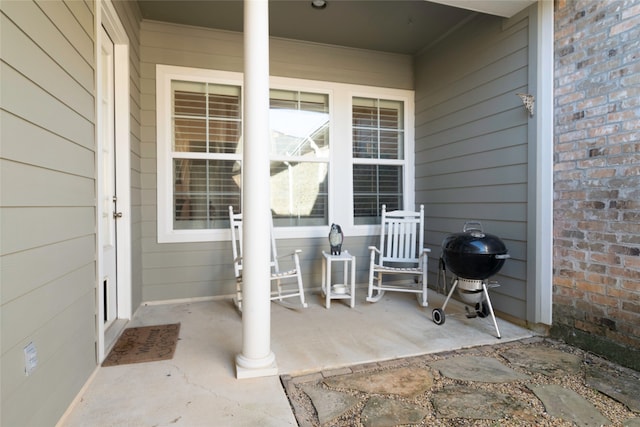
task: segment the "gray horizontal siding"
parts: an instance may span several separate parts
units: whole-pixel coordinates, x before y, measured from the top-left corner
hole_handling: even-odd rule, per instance
[[[270,47],[270,70],[273,75],[303,78],[317,80],[405,89],[413,89],[413,75],[412,60],[411,56],[361,50],[334,46],[312,45],[302,42],[280,39],[272,39]]]
[[[5,13],[32,41],[39,48],[58,63],[60,67],[68,72],[79,85],[88,90],[92,90],[94,82],[93,55],[92,51],[87,51],[85,42],[81,41],[82,46],[75,46],[75,40],[66,38],[65,33],[68,29],[59,27],[40,7],[43,2],[37,4],[31,1],[7,1],[2,3],[2,8]],[[65,7],[63,2],[50,2],[56,7]],[[76,29],[74,34],[82,34]],[[81,26],[76,21],[75,26]],[[5,47],[3,43],[3,57]]]
[[[424,203],[427,218],[426,237],[434,262],[441,256],[441,242],[448,234],[461,231],[465,221],[481,221],[486,232],[498,235],[505,242],[512,258],[507,261],[497,277],[501,286],[491,291],[493,304],[499,310],[520,318],[526,318],[528,163],[528,139],[527,116],[515,92],[527,92],[528,72],[528,16],[523,13],[511,20],[480,15],[416,59],[416,203]],[[431,278],[436,276],[438,263],[431,262]]]
[[[74,108],[51,94],[54,89],[45,89],[21,74],[9,65],[2,63],[0,67],[3,83],[2,99],[4,105],[10,106],[8,111],[48,131],[89,149],[93,149],[94,124],[79,112],[79,108]],[[67,123],[74,123],[74,126],[68,126]]]
[[[143,21],[141,28],[141,147],[141,186],[142,221],[141,232],[143,259],[143,301],[150,301],[194,297],[231,295],[235,290],[230,242],[192,243],[157,243],[156,204],[156,145],[155,80],[156,64],[161,64],[239,72],[243,69],[243,36],[239,33]],[[373,52],[273,38],[270,45],[270,73],[279,76],[408,89],[413,85],[412,57]],[[321,279],[321,250],[328,249],[326,239],[294,239],[289,241],[278,241],[278,252],[283,255],[295,249],[302,249],[302,269],[305,288],[319,288]],[[368,254],[362,253],[367,259],[358,262],[358,282],[366,283],[368,267]],[[369,244],[363,237],[357,241]]]
[[[80,177],[92,178],[94,173],[94,151],[84,146],[72,143],[63,137],[55,134],[44,128],[38,126],[34,126],[32,122],[5,111],[0,111],[0,118],[2,125],[0,136],[3,141],[13,141],[13,144],[2,144],[1,151],[3,158],[18,163],[27,164],[49,170],[55,170],[63,173]]]
[[[2,353],[3,386],[2,426],[31,426],[36,427],[54,425],[84,384],[95,367],[94,349],[84,349],[81,345],[85,338],[95,334],[94,310],[95,300],[92,285],[92,292],[86,293],[80,298],[58,312],[55,317],[50,318],[35,332],[15,346]],[[23,348],[30,342],[35,343],[38,352],[39,364],[35,375],[28,377],[24,375],[24,359]],[[93,319],[85,321],[79,319]]]
[[[270,44],[270,71],[272,75],[290,77],[407,89],[413,88],[413,79],[412,60],[410,56],[307,43],[293,40],[272,38]],[[142,62],[158,63],[228,71],[243,71],[243,37],[241,33],[225,31],[214,31],[202,28],[145,21],[141,38],[143,49]]]
[[[84,2],[38,1],[3,1],[0,5],[0,39],[2,44],[1,83],[0,222],[2,239],[0,265],[2,289],[0,335],[1,339],[2,403],[0,424],[10,426],[32,426],[55,425],[96,366],[95,344],[96,224],[94,108],[94,14],[90,5]],[[33,376],[25,376],[23,348],[32,341],[38,351],[38,366]]]
[[[43,284],[54,279],[62,277],[70,272],[91,264],[94,258],[95,240],[92,235],[88,235],[22,251],[16,252],[10,255],[6,255],[3,260],[3,270],[2,274],[3,282],[1,299],[3,304],[19,299],[22,295],[37,291]]]

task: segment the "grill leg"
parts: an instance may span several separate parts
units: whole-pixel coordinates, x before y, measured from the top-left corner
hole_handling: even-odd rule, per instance
[[[496,320],[492,306],[488,293],[487,287],[485,282],[483,280],[482,284],[484,293],[489,309],[494,326],[496,330],[497,336],[498,339],[502,338],[501,337]]]
[[[441,309],[443,311],[445,310],[446,306],[456,287],[458,283],[458,279],[456,279],[449,293],[448,294],[446,299]],[[446,282],[445,285],[446,287]]]

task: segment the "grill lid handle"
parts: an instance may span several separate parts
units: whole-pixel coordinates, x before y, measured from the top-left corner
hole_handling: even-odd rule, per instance
[[[473,237],[478,238],[483,238],[484,234],[482,224],[478,221],[466,221],[463,227],[463,232],[470,232]]]
[[[477,221],[466,221],[463,227],[463,232],[471,231],[472,230],[476,230],[482,232],[483,232],[483,228],[481,222]]]

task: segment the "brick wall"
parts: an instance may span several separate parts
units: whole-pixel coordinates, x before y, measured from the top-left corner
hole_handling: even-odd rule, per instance
[[[640,347],[640,1],[555,0],[555,125],[554,214],[554,326],[551,332],[606,356],[615,356],[622,351],[625,357],[638,363]]]

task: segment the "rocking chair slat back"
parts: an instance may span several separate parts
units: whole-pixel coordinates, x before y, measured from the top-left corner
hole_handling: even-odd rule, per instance
[[[424,247],[424,208],[422,204],[418,212],[399,210],[388,212],[383,204],[381,215],[380,247],[369,246],[370,255],[369,283],[367,301],[372,302],[379,301],[386,291],[407,292],[416,293],[421,306],[427,306],[427,269],[429,249]],[[382,282],[385,275],[393,275],[400,276],[413,275],[419,278],[416,283],[397,280],[387,284]]]
[[[230,205],[230,215],[232,239],[232,247],[234,260],[242,258],[243,250],[243,238],[242,215],[241,213],[234,213]],[[273,219],[270,218],[271,253],[270,265],[273,272],[279,272],[278,256],[277,251],[277,247],[275,239],[273,236]],[[241,262],[234,262],[234,268],[237,277],[242,267]]]
[[[381,242],[381,248],[383,252],[380,258],[380,265],[387,263],[417,263],[422,253],[424,234],[423,226],[424,211],[422,206],[420,212],[404,211],[395,211],[388,213],[386,211],[386,206],[383,206],[382,215]]]

